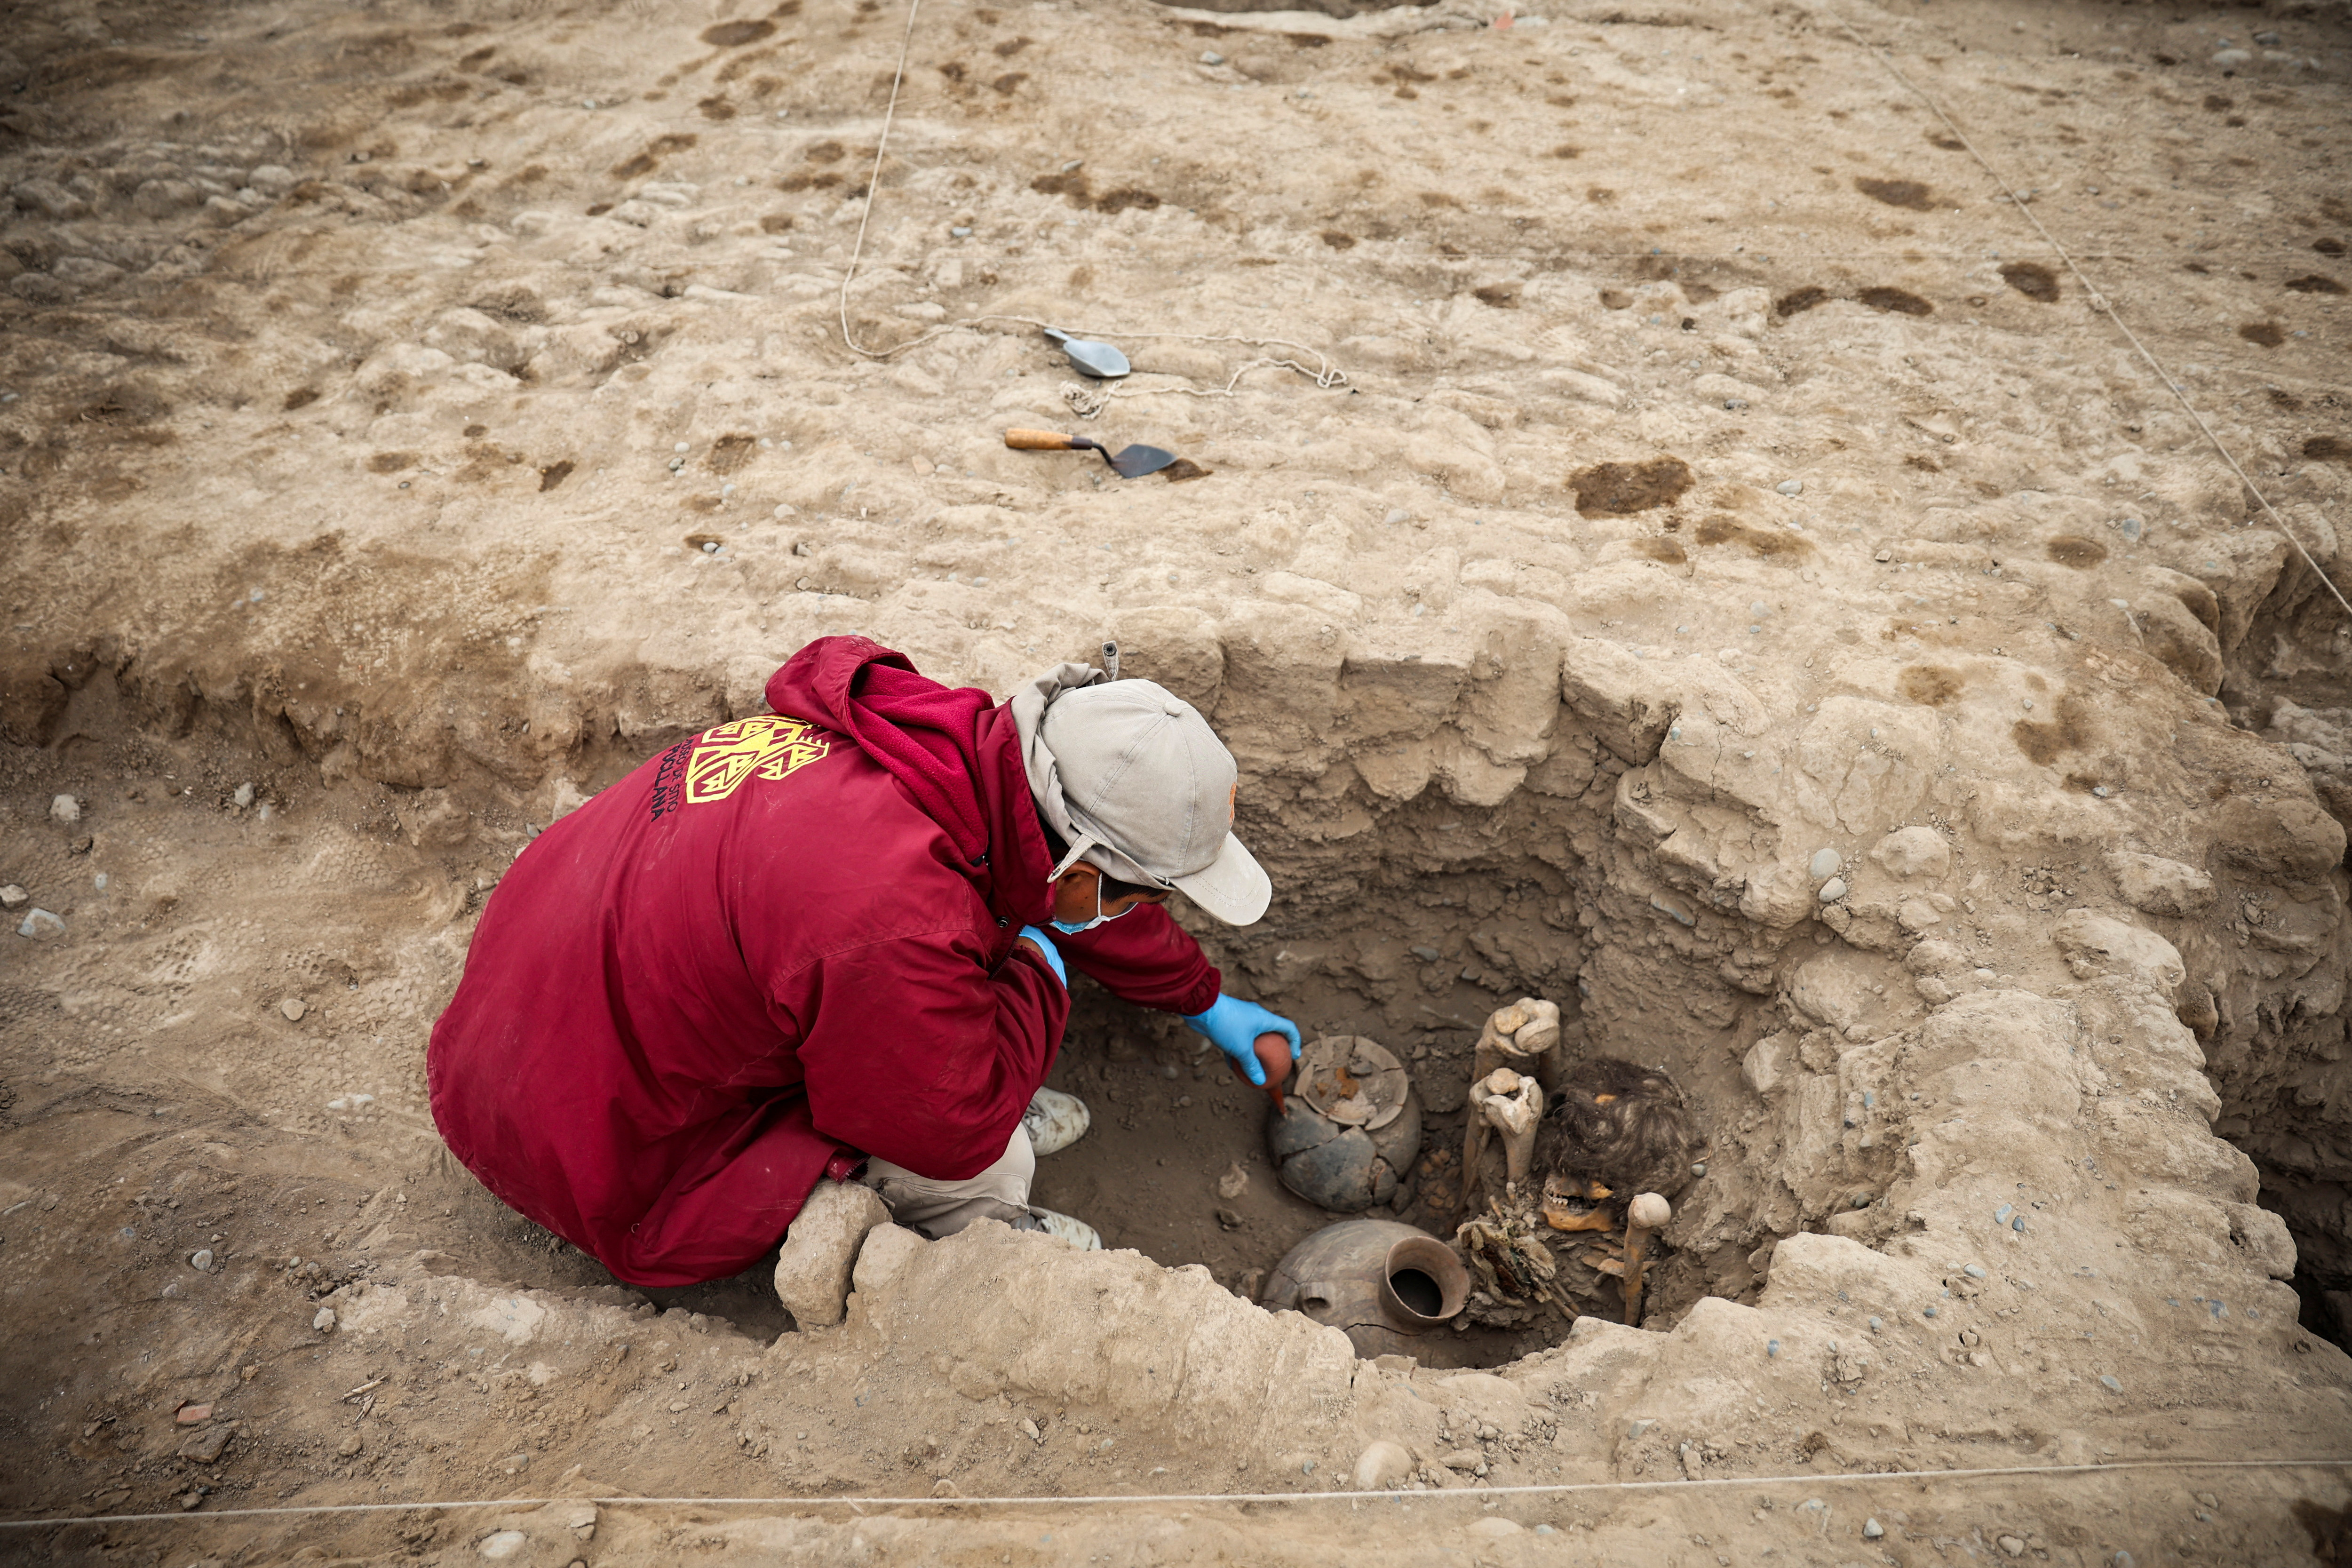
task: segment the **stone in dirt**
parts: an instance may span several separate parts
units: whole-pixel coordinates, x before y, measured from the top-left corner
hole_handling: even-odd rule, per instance
[[[2214,898],[2214,882],[2209,875],[2179,861],[2147,854],[2116,850],[2107,857],[2108,868],[2125,901],[2143,912],[2175,918],[2188,917],[2210,907]]]
[[[53,798],[49,814],[52,819],[62,824],[74,824],[81,820],[82,809],[78,799],[72,795],[61,794]]]
[[[1909,826],[1889,834],[1871,851],[1871,858],[1895,879],[1940,878],[1949,870],[1950,848],[1939,833],[1924,826]]]
[[[17,932],[21,937],[38,939],[62,935],[66,929],[63,919],[51,911],[36,907],[30,910],[18,926]]]
[[[1379,1490],[1400,1483],[1410,1476],[1414,1465],[1410,1454],[1401,1444],[1382,1439],[1369,1444],[1359,1458],[1351,1478],[1358,1490]]]
[[[307,1003],[299,997],[286,997],[279,1002],[278,1010],[289,1022],[299,1022],[307,1013]]]
[[[0,908],[12,911],[24,906],[30,901],[30,895],[22,886],[14,883],[0,887]]]
[[[790,1226],[775,1268],[774,1279],[778,1297],[802,1328],[830,1327],[842,1321],[855,1261],[869,1233],[890,1221],[887,1209],[873,1191],[855,1182],[821,1181]]]

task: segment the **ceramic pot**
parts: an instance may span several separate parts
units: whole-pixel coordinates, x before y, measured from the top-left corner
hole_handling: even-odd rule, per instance
[[[1421,1104],[1406,1071],[1391,1053],[1372,1040],[1358,1037],[1325,1037],[1309,1043],[1302,1053],[1297,1080],[1284,1110],[1268,1116],[1268,1150],[1281,1182],[1294,1193],[1336,1214],[1355,1213],[1391,1201],[1419,1155],[1422,1141]]]
[[[1437,1238],[1415,1227],[1392,1221],[1357,1219],[1334,1224],[1308,1237],[1282,1259],[1267,1280],[1261,1304],[1273,1310],[1292,1310],[1346,1332],[1360,1357],[1414,1353],[1414,1340],[1450,1322],[1462,1310],[1471,1289],[1468,1274],[1454,1253]]]

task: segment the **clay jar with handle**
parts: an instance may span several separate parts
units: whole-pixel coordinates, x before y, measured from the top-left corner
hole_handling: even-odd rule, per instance
[[[1330,1226],[1309,1236],[1281,1260],[1268,1279],[1260,1303],[1271,1310],[1292,1310],[1346,1332],[1360,1357],[1414,1353],[1414,1340],[1450,1322],[1462,1310],[1470,1290],[1469,1276],[1454,1251],[1427,1232],[1394,1221],[1354,1219]]]

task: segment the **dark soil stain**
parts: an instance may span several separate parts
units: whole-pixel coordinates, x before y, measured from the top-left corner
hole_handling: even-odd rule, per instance
[[[1631,515],[1673,503],[1690,488],[1695,479],[1686,463],[1676,458],[1662,457],[1633,464],[1604,463],[1578,471],[1570,479],[1579,512],[1583,515]]]
[[[698,111],[705,118],[715,122],[729,121],[735,117],[737,111],[731,101],[722,96],[716,96],[700,100],[697,106]]]
[[[2059,280],[2053,269],[2040,263],[2026,261],[2005,264],[2000,270],[2004,281],[2014,290],[2037,302],[2053,303],[2061,297]]]
[[[1885,205],[1922,212],[1931,210],[1934,205],[1929,186],[1921,182],[1906,180],[1883,180],[1858,176],[1854,183],[1856,189],[1862,194]]]
[[[284,412],[292,412],[316,402],[321,395],[319,389],[311,387],[301,387],[288,393],[281,405]]]
[[[2331,256],[2341,256],[2346,254],[2347,247],[2342,240],[2332,237],[2323,237],[2314,241],[2312,248],[2320,254]]]
[[[704,465],[713,472],[722,474],[732,473],[743,468],[754,454],[756,447],[756,437],[748,434],[731,433],[715,440]]]
[[[1827,302],[1832,297],[1827,290],[1816,286],[1807,286],[1795,290],[1775,302],[1775,313],[1783,318],[1792,317]]]
[[[367,460],[366,466],[370,471],[379,474],[390,474],[414,466],[418,461],[418,454],[409,451],[388,451],[373,454]]]
[[[2086,704],[2070,695],[2061,700],[2057,715],[2050,721],[2035,722],[2021,720],[2011,727],[2013,743],[2034,763],[2048,766],[2067,752],[2087,746],[2091,738]]]
[[[2045,547],[2048,558],[2060,564],[2077,570],[2087,569],[2105,561],[2108,553],[2105,546],[2097,541],[2079,536],[2066,535],[2052,539]]]
[[[2284,342],[2285,332],[2276,322],[2265,322],[2242,324],[2237,330],[2238,335],[2244,340],[2267,348],[2277,348]]]
[[[1871,287],[1858,291],[1856,298],[1862,304],[1879,310],[1917,316],[1931,314],[1934,307],[1928,300],[1908,291],[1889,287]]]
[[[1720,512],[1703,520],[1694,531],[1695,542],[1702,545],[1736,544],[1743,546],[1759,557],[1791,559],[1810,553],[1814,547],[1800,534],[1783,531],[1755,528]]]
[[[1606,309],[1620,310],[1629,308],[1633,302],[1632,295],[1624,291],[1612,289],[1602,289],[1599,294],[1600,300]]]
[[[776,30],[774,23],[764,19],[744,19],[719,23],[705,29],[698,36],[700,41],[711,47],[724,48],[736,47],[762,40],[773,35]]]
[[[555,489],[574,471],[575,464],[572,459],[562,459],[541,468],[540,471],[541,479],[539,489],[542,493]]]
[[[609,172],[614,178],[628,179],[649,174],[657,169],[661,159],[671,153],[690,149],[697,145],[698,138],[692,132],[671,132],[657,137],[638,153],[614,166]]]
[[[1342,250],[1353,247],[1358,242],[1356,237],[1338,229],[1328,229],[1321,232],[1319,237],[1323,243],[1335,249]]]
[[[2307,438],[2301,447],[2301,455],[2307,459],[2318,461],[2352,462],[2352,443],[2340,437],[2322,435]]]
[[[1958,699],[1964,687],[1959,672],[1946,667],[1919,665],[1906,668],[1897,678],[1897,689],[1904,698],[1916,704],[1938,707],[1948,705]]]
[[[1521,286],[1516,282],[1492,284],[1476,288],[1473,291],[1474,297],[1488,306],[1498,309],[1516,309],[1521,296]]]
[[[2342,295],[2347,292],[2346,286],[2332,278],[2315,274],[2290,279],[2284,286],[2291,291],[2311,294]]]
[[[1181,458],[1160,472],[1169,482],[1182,482],[1209,477],[1214,471],[1204,468],[1189,458]]]
[[[1674,539],[1659,536],[1646,536],[1632,541],[1632,549],[1640,555],[1664,563],[1677,564],[1686,563],[1687,555],[1682,545]]]
[[[1114,214],[1131,208],[1149,210],[1161,205],[1161,198],[1155,193],[1138,186],[1122,186],[1097,195],[1083,171],[1036,176],[1031,183],[1031,189],[1042,194],[1064,195],[1076,206]]]

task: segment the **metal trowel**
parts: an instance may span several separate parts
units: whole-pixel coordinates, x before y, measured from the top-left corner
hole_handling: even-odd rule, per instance
[[[1097,341],[1074,338],[1059,330],[1047,328],[1044,334],[1063,350],[1073,366],[1083,374],[1099,379],[1116,379],[1128,375],[1132,368],[1126,356],[1113,345]]]
[[[1137,478],[1167,468],[1178,461],[1176,455],[1162,448],[1132,444],[1114,454],[1109,448],[1090,438],[1054,432],[1022,429],[1006,430],[1004,443],[1013,449],[1042,451],[1091,451],[1100,453],[1108,464],[1123,478]]]

